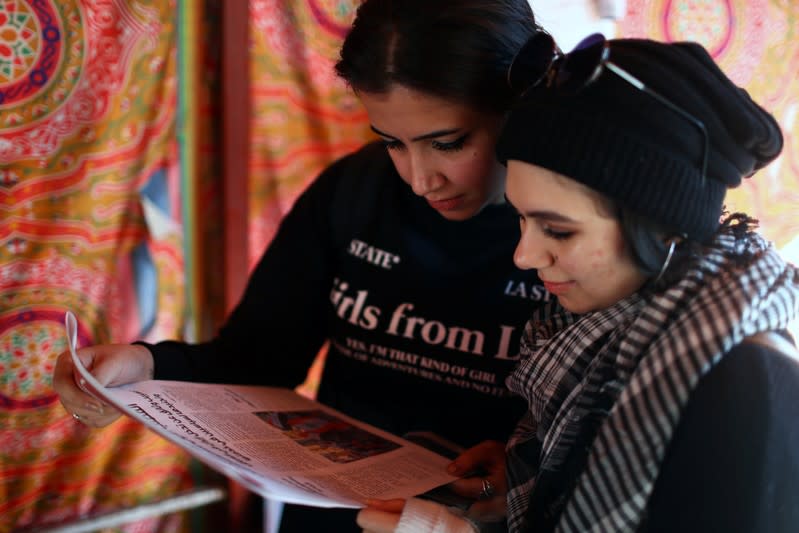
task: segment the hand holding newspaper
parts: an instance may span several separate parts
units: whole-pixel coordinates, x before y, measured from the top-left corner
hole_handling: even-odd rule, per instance
[[[149,380],[111,388],[102,386],[83,365],[77,355],[77,320],[71,312],[65,314],[66,332],[73,362],[80,376],[78,384],[85,392],[117,408],[211,467],[232,478],[264,497],[285,502],[324,507],[363,507],[366,498],[388,499],[411,497],[457,479],[444,472],[449,459],[413,443],[358,421],[285,388]]]

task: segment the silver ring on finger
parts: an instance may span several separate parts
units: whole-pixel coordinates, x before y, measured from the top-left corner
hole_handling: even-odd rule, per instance
[[[480,500],[484,500],[489,499],[494,496],[495,490],[492,483],[486,478],[482,478],[482,487],[478,497]]]

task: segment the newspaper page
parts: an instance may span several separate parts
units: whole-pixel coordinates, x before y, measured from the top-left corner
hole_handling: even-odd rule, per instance
[[[76,354],[77,324],[73,313],[67,313],[66,322],[68,340],[73,362],[80,376],[78,382],[83,390],[116,408],[187,451],[201,461],[267,498],[284,502],[323,507],[362,507],[366,498],[392,499],[412,497],[457,479],[444,472],[449,460],[423,447],[358,421],[288,389],[282,388],[149,380],[112,388],[103,387],[82,365]]]

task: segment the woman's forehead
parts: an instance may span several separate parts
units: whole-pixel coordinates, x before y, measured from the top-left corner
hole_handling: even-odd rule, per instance
[[[366,109],[372,127],[385,135],[398,138],[409,139],[425,136],[438,131],[459,130],[469,130],[484,126],[499,127],[499,117],[481,112],[465,104],[461,104],[403,86],[395,86],[389,92],[383,93],[360,92],[359,96]]]
[[[550,210],[557,209],[575,215],[586,211],[604,218],[615,218],[615,204],[605,195],[573,179],[542,166],[515,160],[508,160],[507,188],[509,199],[520,212],[524,211],[523,207],[529,210],[545,209]]]

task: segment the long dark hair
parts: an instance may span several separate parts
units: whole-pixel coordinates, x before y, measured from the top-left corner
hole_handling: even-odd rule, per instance
[[[356,91],[384,93],[397,84],[451,101],[462,103],[479,110],[502,113],[511,105],[514,96],[507,82],[506,72],[516,53],[531,35],[541,30],[535,21],[532,10],[527,0],[367,0],[358,8],[354,22],[340,50],[340,59],[336,65],[336,72]]]

